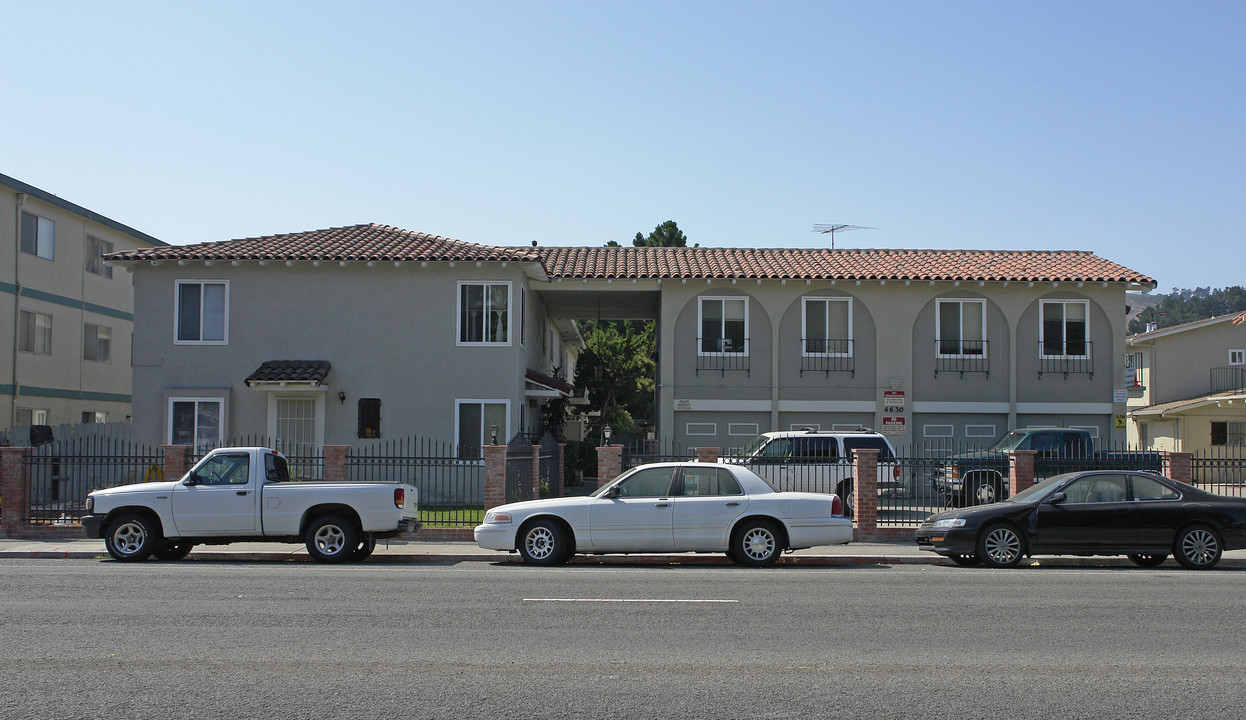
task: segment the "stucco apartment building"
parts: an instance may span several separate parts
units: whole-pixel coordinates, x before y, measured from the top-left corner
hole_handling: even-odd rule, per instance
[[[1197,453],[1218,448],[1240,448],[1246,445],[1246,313],[1235,313],[1161,329],[1153,329],[1127,338],[1128,366],[1126,379],[1129,392],[1129,441],[1165,450]]]
[[[133,272],[136,294],[134,419],[136,436],[150,442],[203,442],[250,432],[352,446],[366,438],[413,434],[457,443],[470,457],[498,426],[500,440],[533,427],[542,401],[570,394],[579,319],[653,319],[658,327],[657,433],[676,450],[697,446],[733,447],[771,429],[875,427],[897,440],[991,440],[1012,426],[1051,425],[1087,427],[1099,438],[1124,439],[1125,291],[1155,286],[1153,279],[1088,252],[567,247],[490,247],[378,225],[364,225],[199,245],[137,249],[108,256],[111,263]]]
[[[130,415],[131,388],[130,345],[134,304],[132,277],[126,272],[116,272],[100,258],[105,253],[166,245],[153,237],[7,175],[0,174],[0,313],[0,426],[126,421]]]

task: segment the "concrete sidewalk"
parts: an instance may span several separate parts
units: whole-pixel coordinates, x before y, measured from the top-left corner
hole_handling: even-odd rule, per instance
[[[827,546],[800,550],[783,555],[779,565],[829,566],[954,565],[950,560],[917,548],[915,543],[853,543],[847,545]],[[368,562],[394,563],[521,562],[518,554],[482,549],[470,542],[382,541]],[[0,559],[24,558],[47,559],[98,559],[111,561],[100,539],[0,539]],[[251,542],[226,545],[198,545],[185,560],[193,561],[311,561],[305,549],[301,544]],[[732,563],[722,554],[669,553],[665,554],[638,554],[576,555],[572,564],[727,565]],[[1125,557],[1040,556],[1022,561],[1021,566],[1106,567],[1134,567]],[[1226,552],[1218,568],[1246,568],[1246,550]],[[1179,567],[1170,557],[1163,567]]]

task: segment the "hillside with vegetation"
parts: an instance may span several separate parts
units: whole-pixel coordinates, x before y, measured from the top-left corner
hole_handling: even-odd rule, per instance
[[[1153,322],[1160,329],[1228,314],[1246,311],[1246,289],[1241,286],[1234,286],[1223,289],[1197,288],[1192,290],[1175,288],[1168,294],[1129,295],[1127,302],[1135,310],[1127,327],[1128,334],[1136,334],[1144,332],[1148,324]]]

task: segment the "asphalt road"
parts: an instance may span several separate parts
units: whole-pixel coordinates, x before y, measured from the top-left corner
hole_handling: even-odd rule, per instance
[[[1093,717],[1097,718],[1240,717],[1246,694],[1246,570],[1027,568],[1006,571],[929,566],[796,568],[574,566],[549,569],[482,563],[325,566],[312,563],[119,563],[83,560],[0,560],[0,717],[519,718]]]

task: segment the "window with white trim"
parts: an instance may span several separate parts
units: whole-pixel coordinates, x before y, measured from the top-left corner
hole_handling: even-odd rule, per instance
[[[54,260],[54,245],[55,225],[54,221],[39,216],[22,210],[20,228],[20,251],[50,260]]]
[[[176,285],[175,310],[175,344],[216,344],[223,345],[228,343],[228,307],[229,281],[177,280]]]
[[[509,402],[501,400],[458,400],[456,404],[456,446],[458,450],[458,457],[465,459],[479,459],[483,457],[482,446],[492,443],[492,427],[497,426],[498,443],[506,443],[509,439],[508,421],[509,413]]]
[[[459,320],[458,343],[462,345],[503,345],[508,343],[510,335],[509,328],[510,319],[509,306],[510,282],[487,283],[460,281],[458,285],[458,312]]]
[[[1229,350],[1229,359],[1228,364],[1231,366],[1235,366],[1246,365],[1246,350],[1240,349]]]
[[[1041,321],[1040,326],[1040,342],[1042,357],[1087,357],[1089,340],[1088,317],[1089,311],[1088,300],[1042,300],[1040,304]]]
[[[985,300],[977,299],[937,299],[936,304],[936,332],[938,357],[947,357],[956,358],[970,356],[982,356],[986,354]]]
[[[1212,421],[1211,426],[1211,446],[1222,446],[1237,447],[1246,446],[1246,421]]]
[[[820,356],[847,357],[852,355],[852,298],[812,298],[803,298],[802,309],[802,354],[806,356]]]
[[[748,355],[748,324],[747,319],[748,299],[743,297],[699,297],[699,315],[700,341],[698,349],[700,355],[727,354]]]
[[[223,398],[171,398],[169,402],[169,445],[188,445],[199,451],[207,451],[220,445],[223,422]]]
[[[112,278],[112,267],[104,262],[102,258],[103,254],[113,252],[113,243],[88,234],[87,241],[86,272],[106,278]]]
[[[16,426],[47,425],[48,421],[49,411],[44,409],[18,408],[16,412]]]
[[[19,310],[18,347],[19,351],[42,355],[52,355],[52,315],[31,311]]]
[[[83,359],[106,364],[111,362],[111,328],[104,326],[88,323],[84,324]]]

